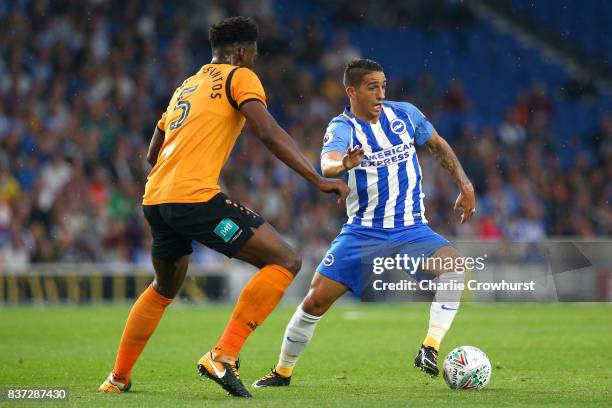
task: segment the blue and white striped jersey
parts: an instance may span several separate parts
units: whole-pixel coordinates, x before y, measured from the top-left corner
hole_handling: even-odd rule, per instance
[[[416,155],[415,146],[424,144],[432,137],[433,127],[424,115],[412,104],[405,102],[384,101],[379,123],[372,124],[354,117],[347,106],[343,113],[332,119],[327,129],[321,155],[334,150],[345,154],[349,147],[362,146],[365,152],[363,163],[344,174],[351,191],[347,199],[347,224],[351,224],[382,228],[399,228],[419,224],[426,224],[424,201],[424,195],[421,184],[422,172]]]

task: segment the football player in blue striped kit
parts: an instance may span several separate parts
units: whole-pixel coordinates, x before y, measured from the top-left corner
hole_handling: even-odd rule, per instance
[[[402,242],[402,255],[449,259],[462,257],[445,238],[437,234],[427,225],[421,181],[422,175],[414,145],[426,145],[430,152],[455,180],[460,192],[455,204],[455,210],[462,209],[461,223],[468,221],[475,211],[475,197],[473,187],[449,144],[439,135],[424,115],[412,103],[385,101],[386,80],[382,67],[373,60],[360,59],[349,62],[344,73],[344,85],[351,104],[342,113],[332,119],[326,131],[321,157],[322,172],[327,177],[344,177],[351,188],[346,204],[348,219],[316,271],[309,292],[291,319],[285,331],[278,364],[271,372],[254,383],[254,387],[284,386],[289,385],[294,366],[311,339],[318,321],[333,303],[348,290],[359,296],[364,285],[360,272],[364,243],[386,245]],[[431,306],[428,332],[415,358],[415,366],[433,377],[438,374],[437,359],[441,340],[450,327],[458,309],[461,293],[445,293],[446,299],[439,298],[437,293]],[[452,270],[429,270],[429,279],[437,276],[441,281],[457,273]]]

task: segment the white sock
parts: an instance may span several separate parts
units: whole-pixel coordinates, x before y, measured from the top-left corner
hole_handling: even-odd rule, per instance
[[[430,310],[430,315],[429,326],[427,336],[433,338],[437,343],[437,348],[441,342],[444,336],[451,326],[460,304],[459,302],[438,302],[434,301],[431,305]]]
[[[317,324],[321,317],[319,316],[314,316],[304,312],[301,303],[297,308],[288,325],[285,331],[278,363],[279,367],[292,369],[295,365],[300,355],[306,348],[312,337]]]
[[[462,291],[456,290],[442,290],[437,292],[431,304],[429,326],[426,340],[424,342],[425,345],[429,345],[433,346],[437,349],[446,333],[450,328],[459,308]],[[463,282],[463,274],[459,274],[455,272],[449,272],[439,276],[439,282],[448,282],[452,280],[459,282]],[[434,343],[432,344],[425,344],[426,343]]]

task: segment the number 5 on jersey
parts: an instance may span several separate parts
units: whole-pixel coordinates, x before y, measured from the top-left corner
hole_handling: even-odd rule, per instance
[[[190,110],[190,102],[182,99],[188,94],[194,92],[199,86],[195,85],[184,89],[181,91],[174,109],[173,111],[182,110],[182,114],[181,114],[180,118],[170,123],[170,129],[174,130],[181,126],[187,118],[189,114]]]

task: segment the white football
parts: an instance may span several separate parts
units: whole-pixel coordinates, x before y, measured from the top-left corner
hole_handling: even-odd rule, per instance
[[[487,385],[491,377],[492,370],[490,362],[485,353],[476,347],[468,346],[460,346],[449,352],[444,360],[443,371],[444,378],[448,385],[452,389],[482,389]]]

